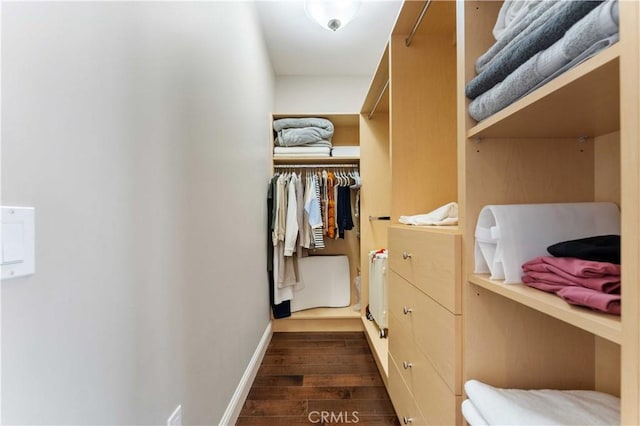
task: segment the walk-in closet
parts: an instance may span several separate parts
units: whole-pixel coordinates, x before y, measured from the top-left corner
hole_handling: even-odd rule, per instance
[[[496,68],[487,55],[497,55],[508,43],[494,37],[509,5],[498,1],[404,2],[361,108],[358,123],[361,174],[359,264],[362,287],[360,299],[362,325],[400,421],[406,424],[469,424],[461,404],[484,385],[523,392],[549,388],[554,398],[564,398],[564,391],[598,391],[616,405],[619,396],[622,423],[638,423],[637,243],[640,239],[637,229],[638,39],[638,6],[633,2],[595,2],[590,5],[574,5],[572,19],[552,49],[544,53],[544,61],[590,25],[603,32],[601,43],[550,77],[503,100],[508,84],[524,71],[519,70],[486,95],[493,82],[476,94],[474,84],[488,76],[476,70],[481,60]],[[527,238],[561,240],[562,234],[588,236],[591,230],[621,235],[623,283],[617,269],[612,279],[611,301],[625,295],[621,316],[614,302],[608,314],[521,282],[521,265],[530,259],[521,260],[505,277],[493,269],[484,271],[482,252],[486,255],[479,214],[492,206],[523,229],[518,209],[541,209],[539,215],[550,215],[545,231]],[[369,276],[372,251],[387,249],[388,324],[384,334],[377,323],[366,318],[374,278]],[[450,205],[457,207],[454,226],[416,226],[406,221]],[[563,224],[562,209],[577,209],[572,223]],[[522,19],[528,23],[547,12],[541,9]],[[505,269],[514,262],[509,253],[498,264]],[[519,243],[498,249],[519,252]],[[587,229],[578,230],[580,220],[588,221]],[[608,18],[619,13],[621,24]],[[498,223],[498,227],[508,234],[508,225]],[[543,225],[528,221],[532,229]]]

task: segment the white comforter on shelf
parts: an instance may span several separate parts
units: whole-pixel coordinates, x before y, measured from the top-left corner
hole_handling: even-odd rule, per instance
[[[582,390],[570,390],[566,391],[547,389],[538,390],[504,389],[494,387],[476,380],[470,380],[465,383],[465,391],[469,399],[463,403],[463,414],[468,423],[472,426],[483,425],[518,425],[522,426],[533,425],[539,426],[546,425],[620,425],[620,398],[601,392]]]

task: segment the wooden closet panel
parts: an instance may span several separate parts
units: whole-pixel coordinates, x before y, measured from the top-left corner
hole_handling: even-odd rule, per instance
[[[390,114],[392,177],[392,220],[396,222],[400,215],[412,215],[426,213],[446,203],[457,200],[456,99],[455,77],[456,73],[456,51],[451,35],[416,35],[409,47],[405,47],[405,35],[395,35],[391,37],[390,56]]]
[[[620,354],[621,349],[619,344],[614,343],[602,338],[595,336],[595,390],[618,396],[620,396],[621,365]]]
[[[369,216],[389,216],[391,205],[391,177],[389,155],[389,122],[388,113],[377,110],[375,115],[369,120],[366,113],[360,116],[361,150],[361,165],[360,172],[362,179],[366,184],[362,186],[360,200],[361,254],[361,273],[362,283],[368,283],[369,275],[369,264],[368,255],[369,251],[388,247],[387,229],[390,221],[369,220]],[[368,301],[368,285],[362,285],[362,301],[363,313]]]
[[[594,340],[593,335],[520,304],[504,298],[475,285],[465,296],[464,335],[464,379],[476,379],[498,387],[521,388],[593,389],[595,384],[594,365],[595,361]]]
[[[631,283],[623,287],[622,293],[624,298],[622,306],[623,330],[622,362],[622,424],[640,424],[640,294],[639,288],[640,278],[640,173],[640,151],[637,144],[640,139],[640,86],[639,82],[640,68],[639,58],[640,52],[640,8],[637,2],[623,1],[620,5],[620,23],[622,50],[621,65],[621,194],[624,201],[622,212],[622,271],[624,283]]]
[[[620,132],[616,132],[601,136],[595,138],[594,146],[595,150],[594,159],[595,168],[594,177],[594,182],[595,186],[594,193],[594,200],[599,201],[614,202],[620,207],[621,203],[620,184],[621,186],[620,165]]]

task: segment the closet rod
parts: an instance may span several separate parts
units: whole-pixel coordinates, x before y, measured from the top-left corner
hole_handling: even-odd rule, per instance
[[[369,216],[369,220],[371,221],[376,220],[386,221],[390,220],[390,216]]]
[[[405,43],[406,47],[409,47],[415,34],[423,19],[426,12],[430,5],[431,1],[432,0],[427,0],[415,24],[408,37],[406,38]]]
[[[368,115],[368,119],[371,120],[383,96],[389,85],[389,79],[387,79],[381,91],[372,108]]]
[[[274,168],[288,169],[303,168],[359,168],[358,164],[302,164],[292,165],[288,164],[286,165],[274,165]]]

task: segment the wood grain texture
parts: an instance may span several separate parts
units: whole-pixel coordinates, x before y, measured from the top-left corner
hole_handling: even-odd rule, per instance
[[[274,333],[262,363],[237,421],[237,425],[285,425],[345,423],[349,422],[370,425],[399,425],[394,410],[363,332],[292,332],[288,333]]]

